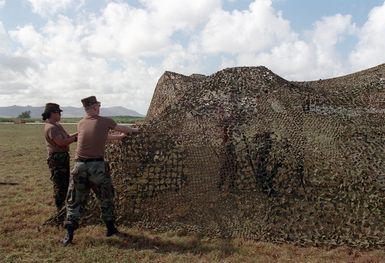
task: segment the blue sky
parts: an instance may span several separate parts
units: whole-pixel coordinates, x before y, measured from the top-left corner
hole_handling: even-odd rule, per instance
[[[309,29],[314,22],[325,16],[332,16],[338,13],[343,14],[351,14],[355,23],[362,26],[366,21],[369,13],[373,7],[382,5],[384,1],[380,0],[366,0],[362,1],[352,0],[335,0],[337,1],[329,0],[319,1],[315,0],[311,1],[307,0],[279,0],[273,1],[273,5],[277,10],[282,10],[284,18],[289,20],[295,30],[300,30]]]
[[[0,106],[21,105],[40,106],[51,100],[65,106],[80,106],[80,98],[94,94],[107,106],[123,106],[146,114],[157,81],[164,71],[169,70],[185,74],[200,73],[208,75],[227,67],[264,65],[288,80],[306,80],[335,77],[385,63],[385,0],[325,0],[321,1],[295,0],[129,0],[0,0]]]

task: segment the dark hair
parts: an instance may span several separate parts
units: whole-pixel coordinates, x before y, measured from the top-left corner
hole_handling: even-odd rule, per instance
[[[40,115],[42,115],[42,120],[44,121],[48,119],[49,117],[50,119],[51,112],[44,112]]]

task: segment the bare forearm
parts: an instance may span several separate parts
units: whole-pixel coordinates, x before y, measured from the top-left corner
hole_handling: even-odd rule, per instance
[[[138,129],[140,128],[136,128],[128,127],[129,129],[129,134],[138,134],[140,130]]]
[[[72,143],[76,141],[77,141],[77,133],[76,135],[72,135],[69,137],[63,139],[59,138],[55,138],[54,141],[58,146],[63,147],[67,146]]]
[[[139,133],[139,129],[138,128],[134,128],[127,126],[120,125],[116,125],[115,129],[113,130],[118,131],[119,131],[129,135],[134,134],[135,134]]]
[[[108,134],[107,140],[110,141],[116,140],[120,140],[124,138],[125,136],[126,138],[126,134],[122,133],[120,134]]]

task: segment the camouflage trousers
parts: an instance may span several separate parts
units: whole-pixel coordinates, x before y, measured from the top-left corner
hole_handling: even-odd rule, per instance
[[[55,201],[55,204],[58,210],[59,210],[64,206],[69,185],[70,171],[69,156],[68,152],[62,152],[58,153],[52,153],[47,160],[47,163],[51,173],[51,177],[50,178],[53,183],[53,190],[54,194],[53,197]]]
[[[68,189],[66,208],[67,206],[67,215],[65,225],[70,224],[74,224],[76,227],[84,211],[91,188],[96,196],[99,202],[101,210],[101,216],[104,221],[114,221],[114,190],[111,177],[109,173],[109,166],[107,162],[101,161],[96,161],[86,162],[76,161],[73,169],[71,173],[69,191]]]

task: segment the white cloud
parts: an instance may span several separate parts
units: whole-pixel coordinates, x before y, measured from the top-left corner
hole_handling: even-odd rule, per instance
[[[141,61],[124,61],[122,68],[112,70],[108,61],[104,58],[89,57],[82,55],[80,56],[69,56],[66,58],[63,56],[45,61],[35,61],[19,58],[20,62],[24,63],[15,64],[15,62],[15,58],[8,58],[9,63],[14,63],[13,69],[8,65],[3,65],[8,71],[1,70],[3,64],[0,62],[0,101],[6,101],[7,105],[19,104],[40,105],[47,101],[56,101],[62,105],[80,106],[80,99],[87,96],[96,95],[107,106],[124,106],[145,113],[150,101],[157,79],[162,72],[153,69],[145,66]],[[27,62],[32,65],[27,67]],[[32,63],[38,62],[38,66]]]
[[[337,44],[342,41],[347,35],[351,35],[355,32],[356,28],[354,24],[352,24],[350,15],[346,15],[336,14],[336,15],[323,18],[315,23],[315,27],[312,33],[312,43],[315,48],[317,62],[316,63],[318,67],[324,68],[323,72],[331,72],[341,70],[344,65],[340,64],[341,57],[339,57],[336,48]]]
[[[354,70],[364,69],[364,68],[376,65],[385,62],[385,42],[384,38],[385,34],[385,1],[382,6],[374,7],[369,14],[368,19],[364,25],[360,30],[358,34],[359,40],[357,45],[352,53],[350,57],[350,62]]]
[[[190,1],[168,0],[162,1],[146,0],[142,0],[143,8],[135,8],[125,3],[109,3],[100,17],[95,17],[90,24],[90,34],[84,39],[84,43],[89,51],[94,54],[101,55],[134,57],[150,55],[157,55],[161,54],[168,48],[173,45],[170,39],[175,32],[180,31],[190,32],[198,25],[205,22],[213,11],[220,7],[220,0],[202,0]]]
[[[32,25],[27,25],[23,27],[19,27],[17,30],[11,31],[9,33],[11,38],[18,43],[19,43],[20,47],[16,53],[19,55],[27,55],[33,57],[39,57],[42,55],[42,51],[44,46],[44,39],[42,35],[38,32],[35,29]]]
[[[32,11],[44,17],[58,13],[66,10],[71,7],[79,8],[80,7],[84,4],[85,0],[33,0],[28,0],[30,3],[32,7]]]
[[[39,71],[33,61],[25,57],[12,55],[0,54],[0,102],[3,101],[8,103],[5,105],[10,105],[11,101],[16,102],[13,104],[17,104],[18,100],[25,101],[26,98],[33,98],[34,90],[31,86],[31,81],[34,77],[34,76]]]
[[[291,29],[288,21],[283,19],[280,14],[273,9],[271,0],[256,0],[249,5],[249,10],[239,11],[237,10],[230,12],[219,10],[212,14],[202,33],[202,44],[204,49],[208,52],[225,52],[234,54],[239,53],[260,52],[268,49],[278,43],[292,40],[296,38],[296,34]]]
[[[18,55],[16,54],[12,54],[11,41],[1,21],[0,22],[0,102],[4,101],[8,103],[8,98],[17,98],[24,97],[29,88],[30,73],[34,70],[38,70],[36,64],[32,60],[27,57]]]
[[[90,25],[90,34],[84,39],[84,43],[89,51],[94,54],[102,56],[113,56],[117,57],[121,56],[132,57],[136,57],[158,51],[165,47],[169,44],[168,39],[172,33],[171,29],[161,27],[154,19],[147,10],[133,8],[127,4],[119,3],[110,3],[104,10],[102,16],[95,18]]]
[[[180,45],[174,45],[167,53],[162,63],[161,68],[176,72],[183,74],[189,75],[195,72],[202,72],[202,54],[194,52],[191,48],[185,48]]]
[[[295,80],[316,79],[336,76],[347,72],[352,68],[349,62],[362,66],[372,66],[375,61],[384,62],[384,30],[385,4],[372,10],[368,20],[362,28],[356,28],[351,16],[338,14],[322,18],[314,23],[312,28],[304,34],[297,33],[290,26],[290,22],[282,18],[281,13],[273,8],[271,0],[254,0],[246,10],[229,12],[222,9],[220,0],[201,0],[191,1],[169,0],[160,1],[152,0],[139,0],[138,8],[121,1],[108,2],[104,8],[95,13],[88,13],[82,10],[72,17],[65,16],[59,13],[73,7],[79,2],[67,0],[54,1],[44,0],[29,0],[34,7],[35,12],[45,15],[54,15],[43,26],[23,25],[7,33],[0,21],[0,105],[22,104],[41,105],[48,101],[56,101],[63,106],[67,105],[80,106],[80,98],[94,94],[107,106],[121,105],[145,113],[150,102],[157,80],[166,69],[188,75],[194,73],[212,73],[224,67],[237,66],[267,66],[276,73],[288,79]],[[347,61],[344,56],[339,56],[339,49],[345,38],[356,33],[360,41]],[[47,6],[53,2],[52,10]]]
[[[195,26],[204,21],[216,10],[219,10],[221,5],[221,0],[197,0],[191,1],[169,0],[140,0],[154,17],[154,19],[161,24],[161,27],[170,28],[174,30],[177,29],[193,29]]]
[[[5,29],[1,21],[0,22],[0,54],[3,53],[8,53],[10,50],[10,43],[7,31]]]
[[[0,0],[0,8],[3,8],[5,4],[6,0]]]
[[[93,32],[86,20],[73,20],[63,16],[58,16],[56,20],[52,20],[39,30],[30,25],[18,28],[10,33],[13,40],[20,45],[15,54],[31,59],[35,67],[29,67],[22,77],[16,70],[4,72],[0,77],[0,100],[8,104],[34,104],[41,105],[43,100],[52,100],[59,97],[61,105],[79,105],[79,98],[94,94],[104,98],[104,106],[122,105],[145,113],[150,101],[157,79],[163,72],[147,66],[142,61],[133,58],[127,59],[121,56],[116,58],[106,55],[95,56],[88,51],[85,41]],[[14,89],[15,96],[10,95],[9,89]],[[14,82],[18,82],[18,86],[10,85]],[[117,68],[114,63],[119,65]],[[27,96],[21,99],[23,95]]]
[[[356,29],[354,24],[351,21],[351,16],[338,14],[328,17],[324,17],[315,23],[313,29],[304,36],[297,35],[289,28],[283,27],[287,37],[286,39],[274,39],[262,50],[246,48],[237,52],[234,60],[224,60],[222,66],[243,66],[247,65],[251,66],[262,65],[268,67],[276,73],[290,80],[304,80],[324,78],[343,74],[347,70],[343,58],[338,56],[337,47],[339,43],[343,41],[346,36],[354,33]],[[247,19],[245,19],[238,24],[243,24]],[[271,22],[265,21],[266,27]],[[274,31],[278,32],[281,30],[274,28]]]
[[[290,80],[299,79],[310,79],[314,77],[315,65],[316,58],[311,46],[307,43],[300,40],[291,42],[283,43],[274,47],[268,52],[252,54],[242,54],[237,57],[237,65],[251,65],[249,66],[262,65],[268,67],[276,73]]]

